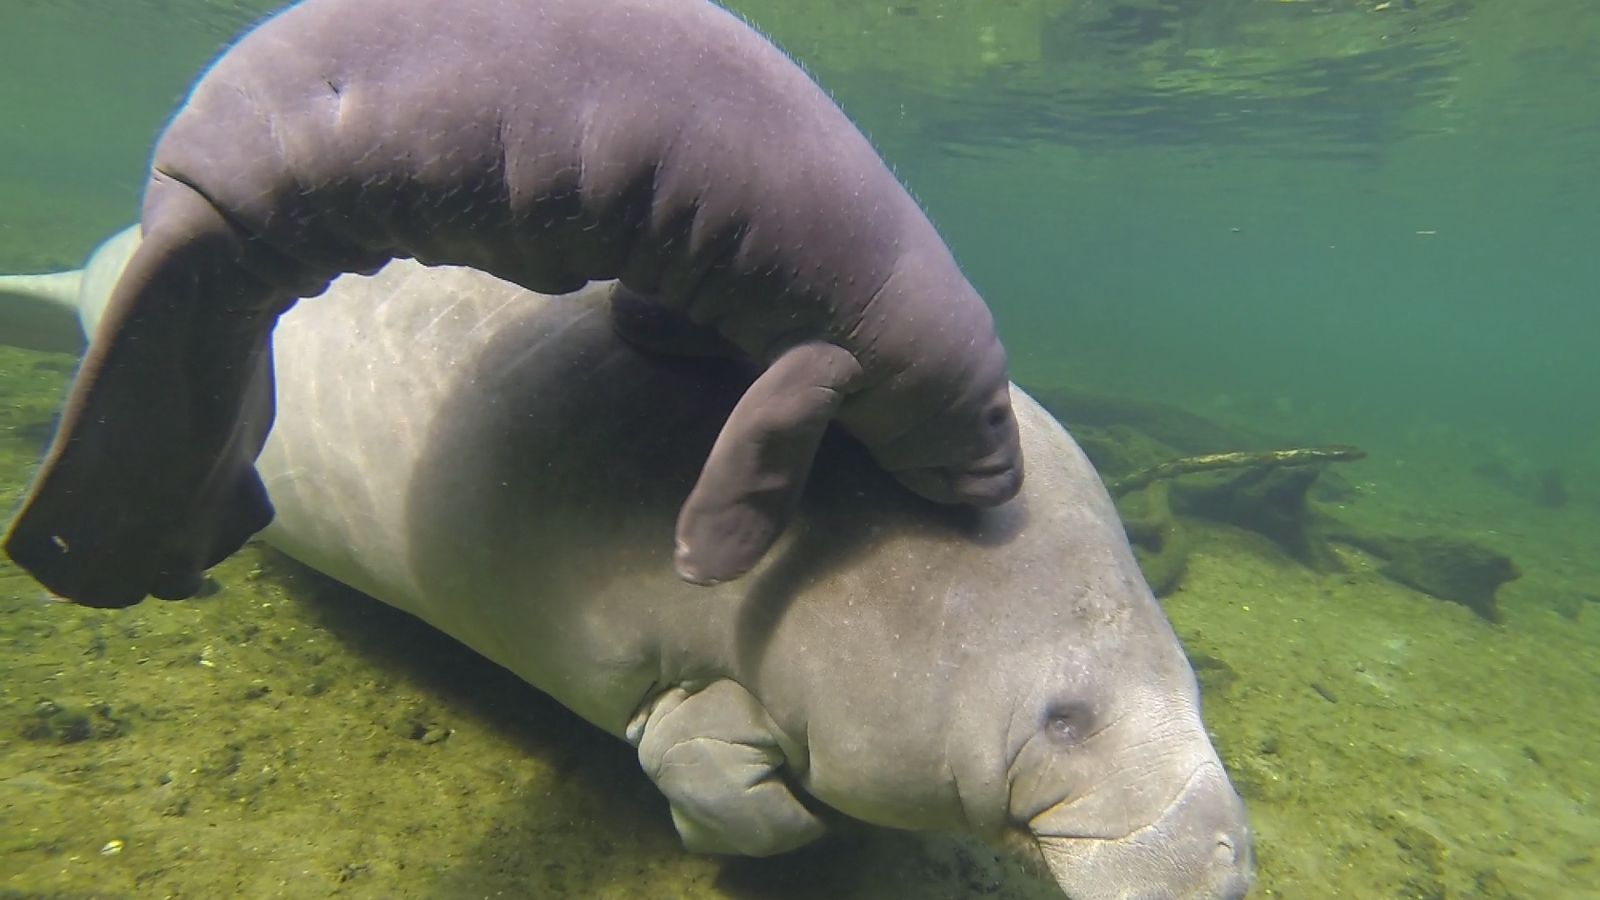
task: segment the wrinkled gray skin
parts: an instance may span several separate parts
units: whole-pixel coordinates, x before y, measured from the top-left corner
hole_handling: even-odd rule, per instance
[[[1014,495],[1023,476],[1003,354],[988,311],[925,216],[849,120],[791,60],[729,13],[698,0],[307,0],[251,32],[203,77],[158,144],[144,206],[145,243],[111,298],[106,328],[91,347],[64,414],[62,429],[5,544],[11,557],[57,594],[97,607],[192,595],[203,573],[271,519],[242,422],[255,414],[249,394],[269,378],[271,329],[295,298],[317,295],[337,273],[373,271],[392,258],[472,266],[536,291],[565,294],[597,279],[617,279],[665,310],[710,328],[765,370],[727,420],[676,520],[676,570],[701,585],[739,577],[776,541],[793,509],[826,425],[836,419],[907,487],[937,502],[990,506]]]
[[[648,355],[619,340],[607,325],[602,285],[576,298],[543,299],[478,272],[394,262],[373,278],[341,277],[324,298],[285,315],[275,344],[281,412],[258,465],[278,514],[265,539],[304,562],[441,628],[637,748],[642,765],[666,795],[685,844],[698,851],[763,855],[798,847],[824,832],[812,800],[886,827],[966,830],[992,840],[1035,846],[1065,892],[1078,900],[1242,898],[1251,880],[1251,843],[1246,818],[1200,723],[1196,682],[1175,636],[1141,577],[1105,490],[1072,439],[1020,389],[1012,391],[1031,472],[1019,496],[995,509],[936,506],[900,490],[852,441],[829,438],[794,525],[748,578],[702,590],[673,577],[659,537],[748,376],[730,363]]]

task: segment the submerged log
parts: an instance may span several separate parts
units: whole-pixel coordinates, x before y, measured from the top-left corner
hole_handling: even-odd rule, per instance
[[[1264,451],[1216,453],[1170,460],[1137,471],[1109,483],[1108,488],[1114,497],[1145,486],[1155,481],[1192,473],[1239,468],[1255,468],[1264,469],[1360,460],[1366,457],[1366,452],[1352,446],[1338,445],[1323,447],[1298,448]]]

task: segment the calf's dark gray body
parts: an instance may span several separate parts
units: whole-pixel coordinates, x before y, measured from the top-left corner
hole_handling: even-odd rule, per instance
[[[250,33],[206,74],[158,144],[144,211],[145,240],[111,298],[106,324],[91,347],[49,457],[6,542],[11,556],[57,593],[95,605],[126,605],[148,594],[183,597],[198,587],[200,571],[235,549],[272,516],[253,467],[266,400],[272,326],[294,299],[318,294],[338,272],[371,272],[393,257],[471,266],[535,291],[561,294],[607,278],[716,333],[766,369],[732,412],[676,522],[678,572],[701,584],[739,576],[759,559],[790,515],[826,424],[837,419],[908,487],[937,502],[993,505],[1014,496],[1023,474],[1003,355],[989,313],[922,212],[843,113],[783,54],[726,11],[698,0],[306,0]]]

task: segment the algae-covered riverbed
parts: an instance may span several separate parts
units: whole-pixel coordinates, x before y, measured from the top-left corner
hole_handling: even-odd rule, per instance
[[[1019,864],[971,842],[843,824],[831,841],[786,858],[723,862],[681,850],[662,802],[625,745],[592,729],[525,685],[426,627],[253,544],[214,572],[220,591],[201,599],[100,612],[54,601],[15,568],[1,569],[0,801],[6,811],[0,857],[8,897],[199,897],[233,893],[262,897],[1052,897],[1054,888]],[[1358,552],[1346,551],[1344,573],[1315,574],[1253,532],[1196,522],[1184,584],[1164,602],[1202,676],[1208,725],[1254,816],[1260,862],[1260,897],[1581,897],[1600,877],[1595,790],[1600,778],[1590,738],[1599,727],[1600,605],[1584,586],[1599,583],[1581,531],[1594,497],[1553,512],[1492,488],[1451,496],[1391,465],[1371,461],[1352,471],[1361,491],[1340,512],[1353,519],[1480,534],[1518,559],[1525,576],[1501,589],[1504,625],[1383,579]],[[4,350],[0,363],[2,499],[12,504],[27,475],[71,359]]]

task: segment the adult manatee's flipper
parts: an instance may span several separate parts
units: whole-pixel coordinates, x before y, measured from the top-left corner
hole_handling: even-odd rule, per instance
[[[280,286],[292,270],[275,254],[235,230],[203,197],[182,183],[158,178],[147,195],[144,240],[116,287],[99,331],[90,345],[55,440],[4,543],[9,556],[54,593],[90,606],[117,607],[135,604],[148,594],[170,599],[192,596],[202,586],[204,569],[225,558],[270,521],[272,510],[253,464],[272,422],[271,328],[291,297]]]
[[[665,692],[629,725],[628,737],[637,747],[642,767],[669,800],[673,821],[686,847],[695,852],[765,856],[786,852],[813,841],[824,833],[824,824],[800,802],[781,776],[788,756],[768,714],[757,699],[736,682],[724,678],[693,694],[680,687]]]
[[[676,528],[676,566],[681,577],[696,584],[711,584],[735,578],[750,570],[775,541],[794,512],[821,439],[847,391],[863,371],[848,350],[826,343],[808,341],[783,352],[742,395],[717,437],[696,484],[681,509]]]

